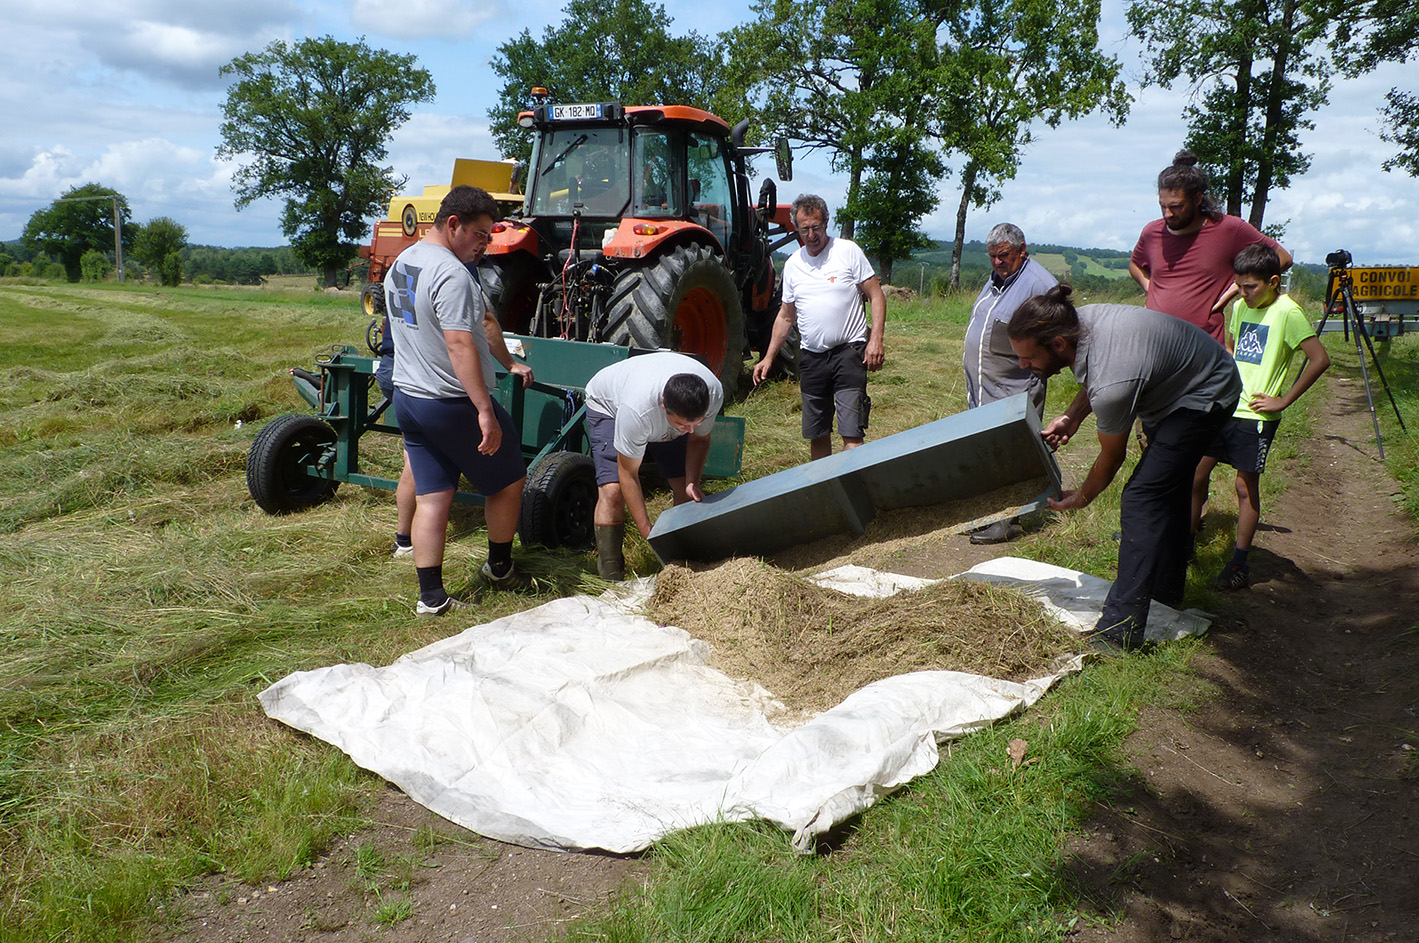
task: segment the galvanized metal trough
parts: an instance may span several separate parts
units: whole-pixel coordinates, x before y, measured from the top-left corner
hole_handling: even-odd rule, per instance
[[[1060,494],[1061,476],[1053,455],[1041,438],[1039,421],[1025,394],[1019,394],[758,479],[707,497],[705,501],[674,507],[659,515],[648,540],[661,561],[711,561],[739,555],[765,555],[831,535],[849,532],[861,535],[878,511],[929,505],[976,496],[1038,478],[1048,482],[1043,492],[1022,510],[1043,508],[1046,498]],[[1013,505],[1000,516],[1018,511]]]

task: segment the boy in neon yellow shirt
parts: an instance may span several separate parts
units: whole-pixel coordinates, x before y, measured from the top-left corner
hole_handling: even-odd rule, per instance
[[[1234,259],[1235,282],[1242,296],[1233,309],[1227,327],[1228,348],[1235,358],[1244,388],[1235,413],[1207,450],[1194,475],[1192,533],[1199,531],[1203,506],[1207,500],[1211,470],[1221,461],[1236,468],[1236,490],[1239,504],[1237,534],[1234,555],[1213,582],[1216,588],[1234,590],[1248,586],[1250,576],[1247,558],[1260,517],[1260,477],[1283,410],[1296,401],[1330,365],[1330,358],[1300,307],[1287,296],[1279,294],[1281,264],[1275,249],[1261,243],[1244,248]],[[1305,367],[1283,395],[1293,355],[1298,349],[1308,358]]]

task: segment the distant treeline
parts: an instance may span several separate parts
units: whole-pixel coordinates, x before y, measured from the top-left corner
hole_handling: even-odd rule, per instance
[[[301,264],[289,246],[267,248],[259,247],[228,248],[197,245],[182,249],[184,278],[197,283],[259,284],[263,277],[273,275],[293,275],[318,274],[315,270]]]
[[[243,247],[231,248],[188,244],[181,249],[183,280],[201,284],[259,284],[264,277],[275,275],[317,275],[317,271],[301,264],[290,247]],[[8,264],[23,265],[31,262],[31,271],[24,273],[47,277],[64,278],[63,268],[43,254],[29,252],[19,240],[0,242],[0,271],[4,275]],[[141,278],[145,273],[144,267],[125,255],[125,276],[131,279]]]

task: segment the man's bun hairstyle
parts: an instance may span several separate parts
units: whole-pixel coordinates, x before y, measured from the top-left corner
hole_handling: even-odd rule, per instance
[[[1063,337],[1077,344],[1080,334],[1080,324],[1075,307],[1069,298],[1073,288],[1065,284],[1058,284],[1044,293],[1025,300],[1017,309],[1010,320],[1007,330],[1009,337],[1016,340],[1032,340],[1041,346],[1047,346],[1057,337]]]
[[[1180,191],[1188,197],[1199,201],[1199,211],[1205,216],[1215,221],[1225,214],[1210,192],[1210,180],[1206,172],[1198,165],[1199,157],[1185,149],[1177,152],[1171,165],[1158,174],[1157,186],[1158,190]]]

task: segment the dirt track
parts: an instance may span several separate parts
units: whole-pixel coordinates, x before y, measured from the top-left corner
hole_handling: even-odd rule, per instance
[[[1412,755],[1419,726],[1419,639],[1419,549],[1392,496],[1399,490],[1377,460],[1363,386],[1332,376],[1325,416],[1302,447],[1308,460],[1272,510],[1263,509],[1263,528],[1252,556],[1253,588],[1226,597],[1213,632],[1213,651],[1198,666],[1220,693],[1193,715],[1149,715],[1129,745],[1140,776],[1129,797],[1101,810],[1076,847],[1075,872],[1097,905],[1122,910],[1123,924],[1113,931],[1086,930],[1078,940],[1123,943],[1150,941],[1419,941],[1419,763]]]
[[[1268,510],[1252,563],[1253,588],[1224,598],[1209,653],[1198,664],[1219,694],[1191,715],[1159,712],[1146,717],[1128,745],[1139,774],[1124,797],[1101,809],[1072,847],[1071,870],[1095,914],[1118,914],[1114,927],[1082,926],[1073,938],[1084,943],[1138,943],[1169,940],[1313,942],[1419,941],[1419,765],[1410,754],[1419,727],[1415,627],[1419,612],[1419,551],[1391,496],[1398,489],[1377,462],[1362,387],[1333,376],[1325,409],[1286,493]],[[243,941],[507,941],[534,937],[595,906],[641,866],[630,858],[536,852],[477,839],[424,812],[391,787],[384,795],[379,825],[342,843],[318,865],[274,886],[254,888],[214,878],[179,903],[185,917],[168,939],[212,943]],[[362,844],[383,848],[386,860],[412,856],[414,917],[391,926],[370,923],[378,899],[353,869],[354,849]],[[913,560],[916,575],[942,576],[991,555],[954,537],[952,545]],[[425,825],[460,838],[421,852],[410,840],[414,829]],[[376,881],[394,897],[393,869]]]

